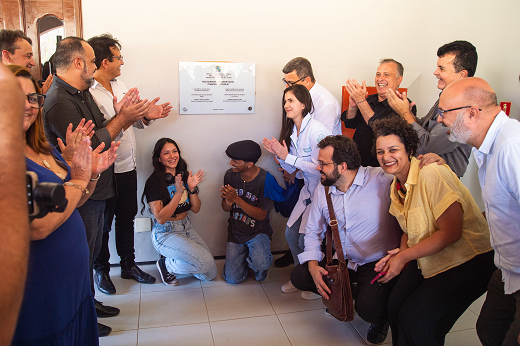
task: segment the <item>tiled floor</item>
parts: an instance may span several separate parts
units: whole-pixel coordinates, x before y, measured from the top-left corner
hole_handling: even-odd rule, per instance
[[[118,293],[112,297],[96,291],[96,298],[108,305],[115,306],[121,309],[121,314],[116,317],[99,320],[113,328],[112,335],[100,339],[100,345],[149,346],[177,345],[210,346],[239,346],[270,345],[280,346],[349,345],[367,345],[364,339],[369,325],[357,316],[353,322],[347,323],[340,322],[325,314],[321,300],[306,301],[300,298],[300,293],[285,294],[280,291],[281,285],[287,281],[293,266],[285,268],[272,268],[268,279],[261,284],[250,278],[238,285],[227,284],[222,277],[223,260],[217,260],[219,272],[217,278],[210,282],[202,282],[190,276],[178,276],[180,282],[179,286],[170,287],[163,284],[154,264],[141,267],[160,280],[152,285],[140,284],[132,280],[121,280],[119,268],[112,268],[111,276]],[[467,346],[480,345],[475,330],[475,325],[484,297],[480,297],[461,317],[446,338],[446,346],[462,345]],[[391,344],[390,334],[384,344]]]

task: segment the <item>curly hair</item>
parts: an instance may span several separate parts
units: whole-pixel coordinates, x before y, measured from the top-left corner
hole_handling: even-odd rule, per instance
[[[376,142],[378,137],[382,137],[392,135],[399,137],[400,141],[404,144],[406,152],[410,155],[414,156],[417,151],[419,143],[419,138],[416,132],[411,125],[399,116],[396,115],[391,117],[374,121],[372,124],[372,128],[374,132],[373,154],[377,157],[376,150]]]

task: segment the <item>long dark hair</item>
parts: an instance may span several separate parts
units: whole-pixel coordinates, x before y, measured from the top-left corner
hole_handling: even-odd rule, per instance
[[[178,151],[179,157],[178,163],[176,169],[176,174],[181,174],[183,183],[187,184],[188,175],[189,175],[186,162],[182,158],[180,149],[175,141],[169,138],[161,138],[156,142],[152,156],[152,162],[154,170],[147,180],[146,184],[153,184],[159,186],[160,196],[161,200],[166,200],[171,199],[167,189],[166,178],[166,173],[164,165],[160,161],[160,155],[163,148],[168,142],[174,145]],[[141,200],[143,207],[140,213],[143,213],[145,206],[144,200],[145,196],[144,191]]]
[[[294,121],[287,117],[287,113],[284,108],[285,100],[285,96],[289,91],[295,96],[298,101],[304,104],[305,108],[302,113],[303,118],[308,114],[314,111],[311,95],[305,86],[298,84],[294,84],[284,90],[282,101],[283,116],[282,117],[282,124],[279,142],[281,143],[284,141],[289,149],[291,145],[291,141],[290,137],[292,133],[294,125]]]

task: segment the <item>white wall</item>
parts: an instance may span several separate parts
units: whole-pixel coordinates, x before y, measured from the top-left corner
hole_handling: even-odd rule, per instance
[[[252,139],[260,143],[264,136],[278,136],[281,116],[282,76],[281,69],[292,57],[303,56],[311,61],[317,81],[340,99],[342,85],[348,78],[367,79],[368,85],[372,85],[379,59],[390,57],[402,62],[405,68],[404,87],[412,85],[409,97],[418,103],[418,116],[424,116],[438,96],[437,83],[432,73],[437,65],[436,49],[444,44],[459,39],[468,40],[477,47],[479,61],[476,75],[487,80],[496,91],[499,101],[512,101],[512,116],[518,119],[520,111],[519,53],[518,49],[520,0],[498,0],[494,2],[469,0],[450,1],[400,0],[389,1],[367,0],[331,0],[318,2],[265,0],[260,2],[243,0],[213,1],[207,0],[187,1],[83,0],[84,38],[109,32],[122,42],[125,61],[121,77],[129,87],[138,86],[144,98],[158,97],[175,105],[173,114],[143,131],[137,131],[138,155],[139,197],[146,179],[151,172],[151,151],[158,137],[169,136],[178,142],[183,156],[192,170],[204,169],[206,179],[201,185],[202,208],[200,213],[191,217],[196,228],[216,255],[225,255],[227,213],[221,211],[218,191],[229,161],[223,151],[232,141]],[[256,113],[252,115],[179,115],[178,61],[223,61],[256,63]],[[150,260],[156,257],[149,240],[149,233],[138,233],[136,239],[137,261]],[[272,250],[284,249],[284,220],[276,214],[272,216],[275,233]],[[480,193],[474,160],[463,180],[480,204]],[[276,168],[269,153],[265,151],[258,164],[274,173]]]

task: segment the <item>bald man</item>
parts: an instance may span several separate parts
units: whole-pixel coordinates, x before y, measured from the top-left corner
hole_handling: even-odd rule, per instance
[[[477,322],[477,333],[483,345],[517,345],[520,338],[520,167],[520,122],[507,117],[497,104],[496,94],[487,82],[479,78],[467,78],[450,84],[441,95],[439,103],[439,115],[437,121],[447,127],[450,140],[469,144],[474,147],[473,152],[479,169],[478,174],[487,219],[491,235],[491,244],[495,251],[495,264],[498,268],[491,278],[486,299]]]

